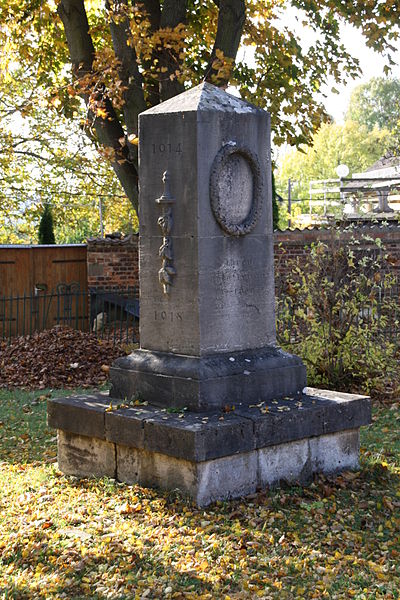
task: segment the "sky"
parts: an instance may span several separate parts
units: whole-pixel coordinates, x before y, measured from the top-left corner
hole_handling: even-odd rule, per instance
[[[386,63],[386,59],[381,55],[366,46],[365,39],[359,30],[348,24],[342,23],[341,28],[341,41],[349,52],[353,56],[359,60],[362,73],[358,79],[349,79],[346,85],[338,86],[333,79],[322,90],[327,96],[324,102],[328,112],[337,122],[341,123],[348,106],[351,94],[355,87],[370,80],[373,77],[380,77],[385,75],[383,69]],[[294,7],[287,7],[282,15],[281,24],[287,26],[294,31],[299,32],[301,43],[304,47],[312,44],[315,39],[315,35],[311,28],[302,26],[303,17],[303,13]],[[392,69],[391,77],[400,77],[400,39],[397,43],[398,52],[392,57],[396,64]],[[330,91],[332,87],[338,88],[339,94],[335,94]]]
[[[323,91],[328,92],[328,96],[324,103],[329,113],[334,117],[335,121],[343,122],[343,117],[349,103],[351,92],[359,85],[368,81],[373,77],[377,77],[384,76],[383,68],[386,63],[385,58],[375,52],[366,46],[365,41],[361,33],[356,29],[349,25],[342,26],[341,37],[343,43],[353,56],[359,59],[362,72],[362,76],[354,80],[349,80],[347,85],[335,86],[341,94],[335,94],[329,93],[329,89],[334,85],[333,79],[329,86]],[[400,77],[400,40],[397,44],[398,50],[396,54],[392,56],[397,65],[392,68],[391,77]]]
[[[333,78],[329,79],[327,85],[322,87],[321,91],[326,97],[321,99],[328,112],[338,124],[344,123],[344,117],[348,107],[352,91],[359,85],[367,82],[373,77],[385,77],[384,67],[387,63],[387,59],[366,46],[365,39],[359,30],[348,24],[342,23],[341,28],[341,41],[351,55],[359,60],[361,71],[360,76],[355,79],[348,78],[345,84],[338,85]],[[300,43],[305,49],[313,43],[316,35],[311,28],[303,26],[304,13],[293,7],[286,7],[279,18],[275,23],[277,27],[287,27],[291,30],[297,32]],[[389,77],[400,77],[400,39],[397,43],[397,52],[391,55],[396,64],[392,69]],[[291,147],[285,144],[274,148],[274,156],[278,164]],[[251,47],[239,50],[244,54],[243,58],[251,64],[253,60]],[[332,87],[338,90],[339,94],[331,92]]]

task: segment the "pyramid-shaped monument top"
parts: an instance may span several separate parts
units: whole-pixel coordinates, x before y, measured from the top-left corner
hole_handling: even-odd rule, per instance
[[[204,82],[199,85],[186,91],[147,110],[143,114],[160,114],[182,112],[213,111],[217,111],[241,113],[257,113],[263,110],[256,107],[248,102],[236,97],[213,85],[206,82]]]

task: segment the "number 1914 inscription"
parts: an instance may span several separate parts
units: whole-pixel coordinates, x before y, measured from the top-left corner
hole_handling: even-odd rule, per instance
[[[178,144],[165,143],[161,143],[157,144],[153,143],[152,146],[152,150],[153,154],[162,153],[182,153],[182,147],[181,142],[176,143]]]

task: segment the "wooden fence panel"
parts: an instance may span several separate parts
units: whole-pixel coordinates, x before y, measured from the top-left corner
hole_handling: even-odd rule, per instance
[[[79,313],[82,317],[72,326],[87,329],[87,314],[86,297],[75,295],[87,289],[87,245],[17,246],[0,246],[0,319],[2,323],[3,335],[15,335],[45,328],[57,323],[71,323],[71,305],[80,304]],[[18,302],[6,301],[12,296],[22,297]],[[24,293],[31,299],[23,301]],[[41,298],[47,294],[47,298]]]
[[[58,246],[45,248],[45,252],[40,252],[40,247],[32,248],[33,259],[35,278],[35,285],[45,283],[49,292],[56,291],[58,284],[63,283],[69,285],[73,283],[78,284],[81,290],[86,289],[87,285],[86,247],[76,246]]]
[[[18,247],[12,246],[0,246],[0,296],[8,296],[12,294],[22,293],[26,291],[32,290],[33,280],[33,275],[31,265],[31,252],[29,247],[25,246]]]
[[[87,252],[86,245],[75,245],[33,246],[0,246],[0,296],[30,294],[35,292],[35,288],[45,286],[48,292],[55,292],[59,283],[69,284],[76,282],[82,291],[87,288],[87,273],[86,258]]]

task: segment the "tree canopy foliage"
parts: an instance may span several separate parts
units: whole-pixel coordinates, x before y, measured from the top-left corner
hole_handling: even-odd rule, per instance
[[[308,188],[310,180],[319,180],[333,178],[337,178],[336,167],[343,162],[349,167],[350,173],[363,171],[384,155],[391,142],[389,130],[375,128],[370,132],[366,126],[353,121],[346,121],[343,125],[335,123],[331,124],[323,124],[320,129],[313,137],[312,145],[298,149],[293,149],[284,156],[278,172],[277,187],[282,196],[287,197],[287,183],[289,178],[296,183],[296,197],[300,199],[308,199]]]
[[[375,77],[366,83],[356,87],[352,93],[348,110],[346,115],[347,119],[355,121],[366,126],[371,132],[375,126],[392,131],[397,130],[400,119],[400,79],[396,78],[391,78]]]
[[[80,120],[87,133],[111,164],[128,198],[137,208],[137,117],[140,112],[204,80],[220,85],[235,84],[243,97],[270,111],[275,142],[297,145],[309,142],[314,131],[328,118],[318,93],[329,75],[338,83],[358,73],[359,67],[340,42],[340,21],[345,20],[362,30],[369,46],[387,55],[390,65],[393,42],[397,39],[400,5],[390,0],[249,0],[145,0],[138,2],[127,0],[27,0],[0,0],[0,39],[3,85],[8,85],[20,74],[34,82],[32,92],[18,108],[26,114],[35,110],[40,102],[70,118]],[[310,35],[305,45],[297,32],[285,25],[284,10],[289,7],[298,10],[298,21],[305,24]],[[240,45],[253,57],[251,61],[244,60]]]
[[[136,216],[109,164],[100,158],[97,153],[88,143],[87,138],[77,122],[49,109],[45,97],[35,89],[35,81],[21,69],[15,69],[12,78],[7,83],[0,78],[0,243],[35,243],[37,239],[37,228],[44,205],[48,204],[52,210],[57,241],[61,243],[80,242],[88,236],[97,234],[100,230],[99,203],[102,202],[104,226],[109,230],[131,227],[135,228]],[[36,101],[31,104],[32,97]]]

